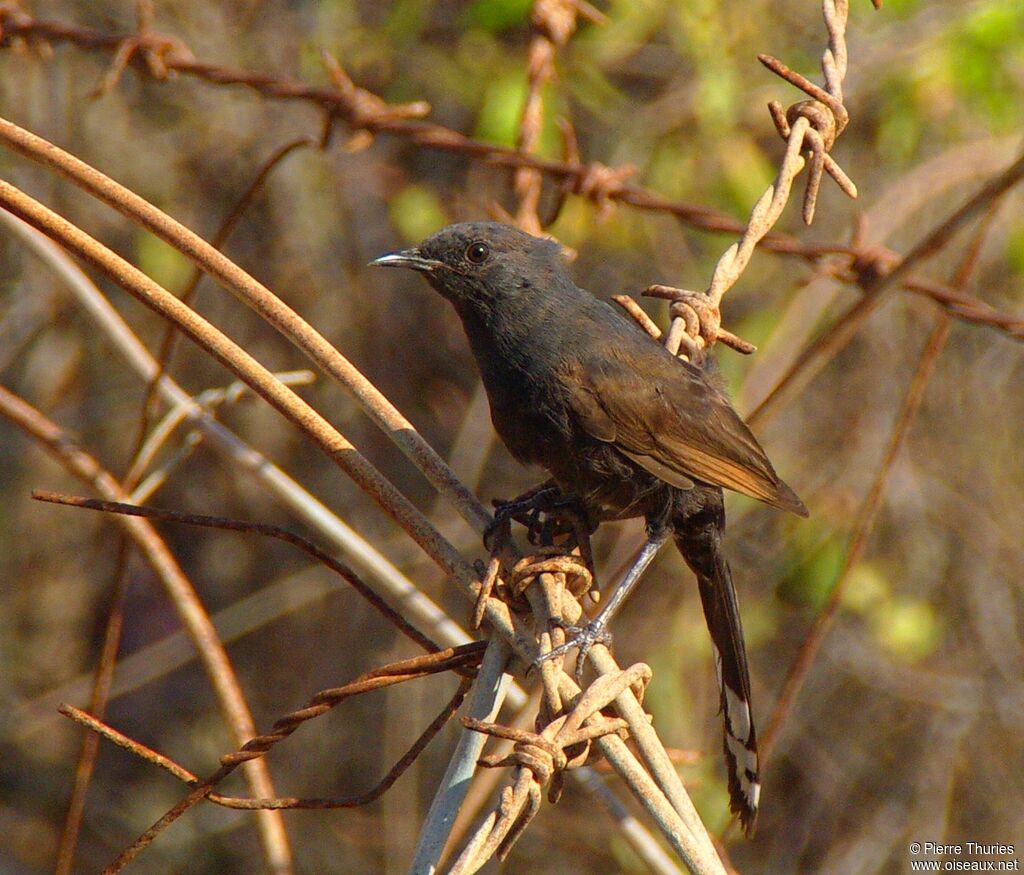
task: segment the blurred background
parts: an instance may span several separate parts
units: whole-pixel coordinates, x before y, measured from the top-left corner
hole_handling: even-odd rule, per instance
[[[731,863],[742,873],[905,872],[909,841],[1024,843],[1024,551],[1024,348],[994,328],[955,321],[887,484],[877,523],[768,764],[756,839],[725,833]],[[494,442],[473,363],[456,317],[417,276],[367,270],[367,261],[455,221],[490,216],[495,202],[514,212],[509,171],[386,136],[350,144],[341,125],[327,150],[297,149],[275,169],[223,248],[334,342],[402,411],[483,500],[514,495],[538,480]],[[541,154],[561,156],[557,117],[572,119],[584,158],[636,166],[636,181],[662,196],[714,208],[742,220],[774,174],[783,150],[764,105],[802,97],[756,62],[767,51],[816,81],[825,38],[819,5],[791,0],[598,0],[606,25],[583,24],[556,60],[558,77],[546,90]],[[862,216],[862,241],[905,252],[1019,154],[1024,110],[1024,7],[1018,0],[888,1],[881,11],[852,3],[846,102],[852,120],[833,153],[861,190],[853,203],[826,180],[810,230],[793,201],[778,226],[805,242],[846,244]],[[114,586],[120,534],[110,518],[30,501],[31,489],[85,490],[8,422],[0,424],[0,873],[52,870],[82,732],[54,712],[59,701],[85,705]],[[728,552],[740,592],[758,720],[765,726],[796,652],[838,579],[857,514],[876,474],[938,309],[929,299],[894,290],[847,347],[756,430],[779,471],[812,509],[807,522],[731,496]],[[155,28],[182,40],[199,60],[327,85],[319,49],[334,53],[357,83],[392,102],[429,100],[432,120],[490,142],[513,146],[526,91],[529,0],[314,0],[158,3]],[[98,167],[210,239],[275,149],[322,128],[317,109],[181,77],[159,84],[129,68],[112,90],[93,96],[112,56],[65,45],[37,52],[6,43],[0,54],[1,113]],[[259,727],[365,670],[417,652],[345,586],[292,548],[249,535],[159,526],[220,628]],[[60,283],[5,230],[0,230],[0,381],[49,415],[119,477],[132,465],[146,388]],[[710,830],[729,825],[713,664],[695,587],[675,551],[666,551],[615,625],[618,662],[648,661],[655,673],[646,703],[666,744],[704,754],[681,771]],[[130,558],[120,667],[107,719],[122,731],[205,774],[231,746],[208,682],[148,566]],[[760,251],[723,305],[725,326],[760,346],[750,358],[720,347],[715,354],[742,413],[751,412],[802,348],[860,296],[856,287],[829,279],[828,265]],[[369,788],[408,746],[456,684],[446,676],[349,701],[274,750],[267,761],[282,795],[339,796]],[[598,295],[635,293],[654,282],[701,289],[733,236],[695,231],[669,214],[568,199],[549,232],[575,251],[574,278]],[[402,873],[457,731],[450,725],[384,798],[359,810],[284,814],[299,872]],[[462,623],[468,605],[407,537],[326,459],[263,403],[247,398],[221,407],[219,418],[314,493]],[[104,742],[87,801],[75,871],[96,872],[183,793],[174,780]],[[646,871],[591,799],[572,787],[558,806],[545,806],[499,872]],[[186,285],[191,268],[179,254],[49,173],[3,151],[1,173],[175,291]],[[136,862],[133,872],[243,873],[262,870],[252,816],[205,805],[174,825]],[[304,529],[266,489],[199,443],[148,503]],[[300,390],[471,559],[483,555],[478,539],[337,385],[323,378]],[[1013,190],[993,215],[967,290],[1002,312],[1024,313],[1024,196]],[[194,305],[273,370],[304,368],[305,359],[242,305],[206,280]],[[26,2],[30,15],[120,34],[135,27],[128,2]],[[169,370],[190,394],[230,383],[228,371],[183,341]],[[94,278],[153,352],[165,326],[98,275]],[[637,522],[603,528],[596,542],[599,569],[615,568],[640,537]],[[948,284],[971,238],[968,228],[917,272]],[[185,446],[183,430],[164,444],[157,465]],[[643,305],[664,326],[664,305]]]

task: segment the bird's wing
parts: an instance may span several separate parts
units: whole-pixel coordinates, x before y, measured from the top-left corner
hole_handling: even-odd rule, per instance
[[[664,354],[647,338],[602,350],[586,356],[571,367],[569,404],[581,427],[593,437],[611,444],[650,473],[681,489],[692,485],[692,479],[725,487],[805,516],[807,511],[794,493],[778,478],[759,444],[722,393],[713,386],[695,368]]]

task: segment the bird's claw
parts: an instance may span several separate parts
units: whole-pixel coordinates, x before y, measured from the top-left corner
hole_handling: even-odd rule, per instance
[[[591,622],[584,626],[571,626],[566,628],[567,636],[565,643],[542,654],[531,664],[530,668],[538,670],[543,662],[566,655],[571,649],[577,649],[577,655],[574,673],[574,677],[578,685],[582,686],[582,675],[590,651],[595,644],[611,645],[612,637],[605,624],[598,619]]]
[[[489,552],[493,552],[500,534],[504,532],[508,532],[508,527],[511,519],[510,515],[503,514],[501,508],[497,508],[493,520],[485,527],[482,537],[482,541],[485,549]]]
[[[529,542],[533,544],[544,543],[553,536],[556,523],[542,519],[543,514],[555,512],[576,502],[577,498],[564,496],[558,487],[545,486],[508,501],[494,500],[494,520],[484,531],[484,546],[490,550],[495,538],[502,529],[513,521],[519,522],[526,527]]]

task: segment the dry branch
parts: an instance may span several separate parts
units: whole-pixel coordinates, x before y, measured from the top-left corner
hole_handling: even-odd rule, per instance
[[[114,584],[109,600],[102,642],[96,662],[88,705],[90,711],[100,717],[105,714],[109,702],[124,621],[124,599],[128,584],[127,563],[129,555],[128,539],[122,536],[119,542],[116,568],[113,576]],[[83,736],[71,794],[57,850],[54,875],[70,875],[74,870],[75,856],[85,810],[86,799],[99,751],[99,737],[88,733]]]

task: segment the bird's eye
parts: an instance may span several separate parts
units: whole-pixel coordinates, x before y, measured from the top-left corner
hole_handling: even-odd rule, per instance
[[[468,246],[465,256],[468,261],[475,264],[481,264],[487,260],[490,254],[490,248],[485,242],[477,241]]]

